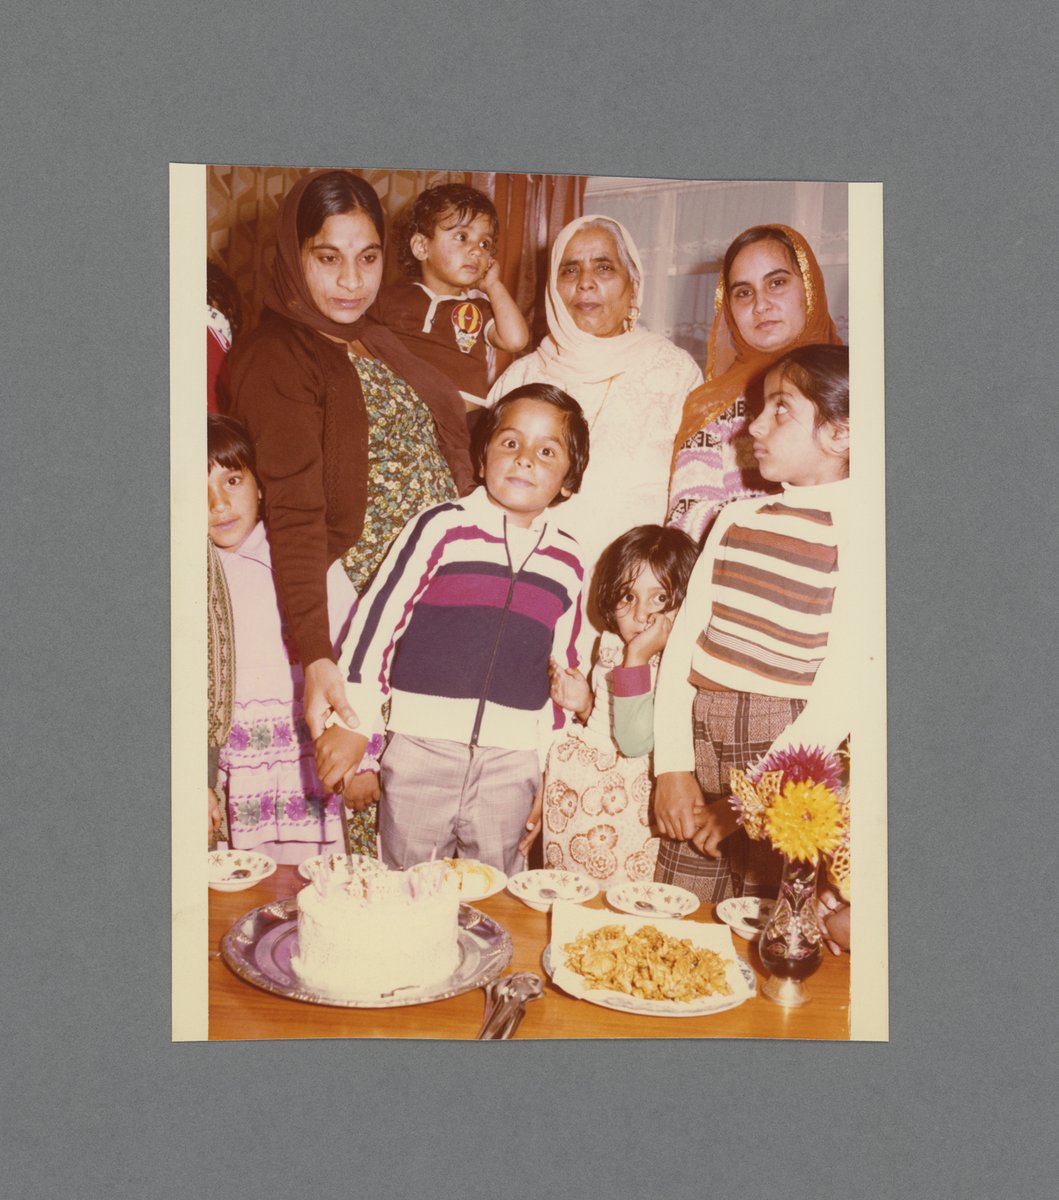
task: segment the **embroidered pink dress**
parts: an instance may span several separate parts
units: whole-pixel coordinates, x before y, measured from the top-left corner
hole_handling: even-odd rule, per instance
[[[302,711],[303,674],[301,665],[293,661],[278,602],[265,526],[259,521],[243,545],[236,551],[218,550],[231,596],[235,641],[235,695],[231,730],[219,756],[221,796],[227,799],[231,845],[239,849],[257,849],[283,863],[295,863],[342,843],[340,797],[325,792],[316,775],[312,741]],[[327,577],[332,640],[339,643],[357,596],[340,562],[334,563]]]

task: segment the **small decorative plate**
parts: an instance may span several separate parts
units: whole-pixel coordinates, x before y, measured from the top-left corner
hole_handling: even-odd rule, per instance
[[[514,952],[511,937],[498,922],[469,905],[460,905],[458,938],[459,962],[451,976],[425,988],[403,988],[374,996],[338,997],[321,993],[305,986],[291,968],[291,956],[297,952],[297,897],[291,897],[254,909],[236,921],[222,939],[220,951],[228,966],[244,980],[264,990],[286,998],[335,1007],[376,1008],[408,1006],[441,1000],[481,987],[495,979],[505,970]]]
[[[537,869],[520,872],[508,879],[507,890],[528,906],[538,911],[547,912],[556,900],[570,901],[579,904],[591,899],[598,894],[598,886],[585,877],[574,872],[549,869]]]
[[[754,897],[731,897],[718,903],[715,911],[718,918],[733,929],[740,936],[751,941],[757,941],[769,917],[773,905],[773,901]]]
[[[508,877],[503,871],[474,859],[458,859],[448,860],[450,870],[457,875],[460,887],[460,898],[462,902],[471,902],[487,898],[503,890],[508,882]]]
[[[278,864],[269,857],[258,852],[234,850],[217,850],[208,853],[208,885],[210,889],[226,892],[236,892],[252,887],[274,873]]]
[[[613,887],[605,893],[606,901],[616,910],[633,915],[660,918],[681,918],[697,910],[700,904],[699,898],[688,890],[669,884],[650,882],[632,882]]]

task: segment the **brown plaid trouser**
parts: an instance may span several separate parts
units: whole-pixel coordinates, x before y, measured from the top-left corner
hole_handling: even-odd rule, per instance
[[[805,706],[805,700],[773,697],[752,693],[699,689],[693,702],[692,717],[696,777],[707,802],[730,797],[729,772],[731,768],[745,769],[767,751],[775,739],[791,724]],[[654,880],[686,888],[704,901],[717,902],[733,895],[774,896],[779,886],[782,858],[764,841],[751,841],[741,827],[721,844],[721,857],[715,860],[700,853],[692,843],[662,838]]]

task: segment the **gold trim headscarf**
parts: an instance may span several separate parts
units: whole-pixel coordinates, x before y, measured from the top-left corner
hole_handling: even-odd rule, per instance
[[[715,315],[708,345],[705,382],[688,395],[674,446],[674,456],[687,439],[707,426],[744,394],[750,381],[770,364],[795,346],[818,344],[842,344],[828,309],[824,279],[815,255],[803,236],[787,225],[774,224],[751,227],[757,230],[777,231],[789,238],[795,249],[795,257],[805,294],[806,322],[801,333],[785,346],[764,352],[750,346],[739,332],[731,312],[726,279],[723,268],[715,292]]]

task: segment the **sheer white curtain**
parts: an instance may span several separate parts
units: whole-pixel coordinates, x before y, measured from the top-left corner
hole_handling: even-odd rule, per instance
[[[848,340],[848,226],[847,187],[845,183],[653,180],[601,177],[588,177],[583,211],[603,213],[623,222],[637,242],[645,267],[642,321],[652,331],[663,333],[691,354],[700,365],[705,363],[708,336],[713,317],[713,300],[723,254],[731,240],[744,229],[755,224],[782,223],[803,233],[815,252],[824,274],[830,311],[843,340]]]

